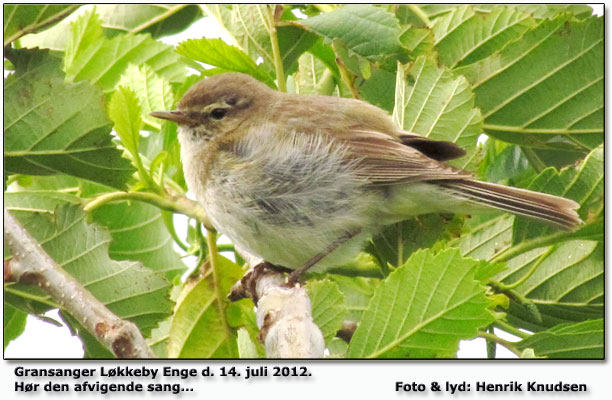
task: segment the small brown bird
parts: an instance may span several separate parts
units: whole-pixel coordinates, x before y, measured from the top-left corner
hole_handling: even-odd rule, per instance
[[[453,143],[433,140],[400,130],[385,111],[362,101],[328,96],[287,94],[275,91],[246,74],[228,73],[206,78],[193,86],[182,98],[176,111],[155,111],[152,116],[177,122],[186,182],[201,203],[214,226],[242,249],[273,264],[299,270],[294,278],[315,264],[317,270],[350,262],[359,251],[363,242],[383,226],[425,213],[477,213],[496,209],[541,220],[563,229],[571,229],[582,222],[576,212],[578,204],[571,200],[551,195],[478,181],[468,172],[443,164],[448,160],[462,156],[466,153]]]

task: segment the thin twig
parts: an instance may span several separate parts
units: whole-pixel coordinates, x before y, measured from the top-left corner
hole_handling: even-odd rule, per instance
[[[266,25],[269,35],[273,54],[277,83],[279,91],[286,92],[286,81],[283,64],[283,61],[278,40],[276,15],[277,11],[277,7],[283,7],[281,6],[268,6],[268,22]]]
[[[90,212],[99,207],[110,202],[126,200],[132,200],[145,202],[156,206],[159,208],[169,211],[182,214],[195,219],[204,224],[212,229],[212,226],[208,220],[203,209],[198,203],[183,196],[162,196],[158,194],[146,192],[111,192],[99,196],[91,200],[84,207],[85,212]]]
[[[217,300],[219,315],[224,316],[226,315],[226,304],[227,300],[221,291],[221,273],[219,264],[217,244],[216,245],[217,235],[214,230],[207,230],[206,235],[206,242],[208,249],[208,258],[212,272],[214,281],[214,288]],[[231,336],[230,328],[225,317],[221,317],[223,328],[227,337]]]
[[[517,356],[521,357],[522,353],[517,347],[516,349],[515,343],[506,340],[488,332],[479,331],[477,336],[496,343],[501,345],[505,347]]]
[[[496,327],[522,339],[524,339],[530,337],[531,335],[525,332],[521,331],[515,327],[504,321],[500,320],[496,320],[494,323],[495,327]]]

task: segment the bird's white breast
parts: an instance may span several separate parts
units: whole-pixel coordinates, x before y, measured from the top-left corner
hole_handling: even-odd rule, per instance
[[[344,148],[332,145],[324,136],[300,134],[293,132],[277,132],[269,124],[252,129],[246,137],[237,143],[231,151],[219,153],[202,193],[197,194],[213,224],[241,248],[272,263],[290,268],[298,268],[348,231],[362,228],[363,233],[322,260],[317,266],[324,268],[345,263],[352,260],[360,248],[361,242],[367,237],[375,223],[373,207],[379,202],[380,193],[365,188],[365,181],[352,173],[355,166],[346,160]]]

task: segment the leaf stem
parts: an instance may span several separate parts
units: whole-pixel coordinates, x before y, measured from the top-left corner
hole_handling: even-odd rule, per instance
[[[542,254],[532,266],[525,275],[515,282],[511,284],[504,284],[503,282],[499,282],[499,288],[503,290],[510,290],[514,289],[523,283],[532,276],[545,259],[547,257],[556,249],[556,246],[550,246],[547,251]]]
[[[234,252],[235,250],[235,248],[233,244],[220,244],[216,247],[218,247],[218,252]]]
[[[208,249],[208,256],[213,276],[215,293],[217,298],[217,302],[219,310],[220,318],[223,324],[223,328],[226,334],[226,337],[231,337],[230,329],[226,317],[225,304],[228,298],[222,294],[221,282],[218,258],[219,255],[216,241],[217,239],[217,235],[216,231],[207,229],[206,236],[206,241]]]
[[[414,4],[410,4],[406,6],[408,7],[408,9],[414,13],[426,26],[427,28],[431,28],[432,24],[427,15],[418,5]]]
[[[497,335],[487,332],[479,331],[477,336],[492,342],[502,345],[516,355],[520,357],[522,353],[515,345],[514,343],[499,337]]]
[[[85,212],[90,212],[102,205],[116,201],[125,200],[133,200],[148,203],[156,206],[161,209],[177,213],[183,214],[200,222],[204,223],[207,227],[212,227],[203,209],[198,203],[183,196],[166,197],[158,194],[146,192],[110,192],[97,197],[88,202],[84,207]]]
[[[519,254],[541,247],[549,246],[557,243],[565,237],[569,233],[565,231],[560,231],[549,235],[540,237],[520,243],[505,250],[488,261],[492,263],[506,261]]]
[[[351,78],[349,72],[341,60],[339,56],[336,56],[336,63],[338,67],[342,81],[348,86],[351,91],[353,98],[360,99],[360,95]],[[335,52],[335,49],[332,43],[332,49],[333,47]]]
[[[396,267],[402,266],[403,262],[403,249],[404,251],[403,242],[403,227],[401,222],[397,224],[396,225],[398,231],[397,234],[397,247],[398,245],[397,252],[397,262]]]
[[[330,69],[326,68],[321,77],[320,81],[315,85],[315,91],[320,94],[327,95],[332,95],[333,92],[336,85],[335,79]]]
[[[496,327],[511,334],[520,338],[523,339],[530,337],[531,335],[525,332],[521,331],[515,327],[504,321],[500,320],[496,320],[493,324]]]
[[[486,339],[486,343],[487,357],[489,359],[495,359],[496,357],[497,344],[494,342],[490,340]],[[493,325],[488,325],[490,326],[486,329],[489,333],[494,334],[494,329]]]
[[[488,124],[487,123],[483,124],[483,130],[495,131],[519,133],[530,134],[539,134],[562,135],[588,134],[599,133],[603,133],[603,128],[593,128],[571,129],[557,129],[535,128],[525,128],[518,126],[499,125],[495,124]]]
[[[140,177],[141,181],[145,183],[146,187],[158,193],[162,193],[162,188],[155,182],[149,173],[145,168],[140,157],[140,154],[137,152],[133,154],[138,172]]]
[[[164,210],[161,211],[163,221],[170,235],[178,246],[183,250],[187,252],[189,249],[187,245],[183,243],[181,239],[178,235],[175,228],[173,218],[173,213]]]
[[[536,154],[533,149],[525,146],[521,146],[521,149],[523,153],[528,160],[531,165],[536,171],[538,173],[542,172],[546,167],[546,166],[540,159]]]
[[[159,22],[160,22],[188,6],[189,5],[176,5],[171,7],[166,11],[138,26],[129,30],[129,33],[138,33],[146,29]]]
[[[277,11],[277,7],[283,7],[278,5],[271,7],[268,4],[268,22],[266,25],[269,35],[273,54],[276,76],[277,83],[279,91],[286,92],[286,80],[284,71],[283,62],[278,40],[276,15]]]

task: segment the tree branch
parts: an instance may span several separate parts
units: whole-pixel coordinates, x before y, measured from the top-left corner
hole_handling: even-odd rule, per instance
[[[70,314],[108,349],[119,358],[149,358],[155,357],[135,324],[121,319],[114,314],[54,261],[5,208],[4,213],[4,239],[13,257],[8,264],[5,263],[5,278],[28,285],[36,285],[48,294]]]
[[[230,294],[230,299],[234,301],[246,297],[252,297],[257,306],[257,323],[260,330],[259,339],[264,344],[267,358],[323,358],[325,346],[323,335],[318,327],[313,321],[310,300],[306,291],[299,283],[289,287],[286,283],[287,279],[285,275],[268,267],[266,263],[260,263],[245,275],[245,277],[235,285]]]

